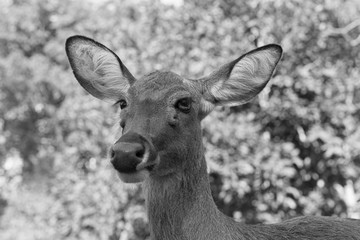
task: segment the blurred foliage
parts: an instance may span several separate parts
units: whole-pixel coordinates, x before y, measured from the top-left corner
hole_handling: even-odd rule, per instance
[[[125,0],[121,1],[29,0],[1,0],[0,5],[0,157],[0,239],[132,239],[147,239],[149,235],[140,187],[130,187],[122,185],[106,159],[107,147],[117,138],[116,110],[86,94],[75,81],[65,56],[64,43],[67,37],[78,33],[94,38],[115,50],[134,75],[139,76],[158,69],[170,69],[185,76],[198,77],[256,47],[269,43],[280,43],[284,49],[284,56],[274,77],[259,98],[243,106],[217,109],[203,121],[204,139],[210,172],[213,195],[218,206],[224,213],[246,223],[270,223],[301,215],[330,215],[360,218],[360,41],[360,1],[325,0],[309,1],[261,0],[247,1],[226,0],[184,1],[167,1]]]

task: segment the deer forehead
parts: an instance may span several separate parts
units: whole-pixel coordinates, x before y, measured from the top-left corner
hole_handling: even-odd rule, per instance
[[[180,98],[187,97],[196,97],[195,92],[191,89],[187,83],[187,80],[176,74],[171,72],[158,72],[158,71],[149,74],[136,81],[133,86],[129,90],[130,96],[136,99],[141,102],[145,102],[150,99],[153,102],[157,102],[166,103],[163,101],[175,101]]]

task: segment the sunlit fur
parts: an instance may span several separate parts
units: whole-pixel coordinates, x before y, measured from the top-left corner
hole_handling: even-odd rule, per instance
[[[178,75],[170,72],[156,72],[149,74],[138,80],[125,92],[128,105],[121,113],[121,119],[126,123],[124,134],[134,132],[150,139],[159,157],[159,161],[155,168],[146,175],[139,174],[140,178],[132,176],[125,176],[125,181],[143,181],[143,187],[145,196],[152,240],[241,240],[245,239],[262,240],[268,239],[279,240],[327,240],[360,239],[360,220],[343,219],[324,217],[302,217],[289,220],[278,224],[264,225],[247,225],[239,223],[221,213],[217,208],[212,198],[207,171],[207,166],[204,155],[200,122],[216,105],[235,103],[240,104],[249,100],[262,90],[270,78],[281,55],[281,47],[270,45],[251,52],[225,65],[207,77],[196,80],[186,80]],[[184,96],[192,98],[193,102],[191,112],[183,113],[175,108],[176,101]],[[114,59],[101,56],[103,50],[99,49],[100,55],[93,57],[95,53],[87,53],[86,56],[92,56],[96,61],[91,63],[99,67],[94,69],[105,69],[114,65],[103,63]],[[94,78],[80,79],[80,84],[95,96],[98,94],[86,81],[94,82]],[[120,86],[122,92],[125,88],[120,84],[101,85],[104,90],[108,87]],[[88,64],[79,64],[77,67],[88,69]],[[121,81],[131,82],[123,79],[123,75],[117,78]],[[83,72],[82,68],[73,70]],[[91,51],[95,49],[84,48]],[[110,82],[114,79],[109,77]],[[100,80],[105,81],[106,77]]]

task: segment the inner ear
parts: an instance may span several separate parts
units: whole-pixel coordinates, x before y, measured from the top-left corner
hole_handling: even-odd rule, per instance
[[[274,71],[276,66],[280,59],[282,54],[282,50],[280,46],[272,44],[254,50],[223,66],[218,70],[214,72],[209,76],[200,80],[203,84],[203,95],[204,99],[214,105],[238,105],[246,103],[256,96],[266,85],[270,79]]]
[[[129,87],[135,82],[135,78],[131,74],[115,53],[103,45],[89,38],[81,36],[73,36],[66,41],[66,51],[75,76],[82,87],[91,94],[99,99],[116,101],[124,97]]]

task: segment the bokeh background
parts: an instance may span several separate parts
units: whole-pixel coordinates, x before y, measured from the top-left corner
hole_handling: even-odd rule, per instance
[[[137,78],[153,70],[170,69],[184,76],[195,78],[209,73],[220,65],[232,60],[250,50],[268,43],[277,43],[283,46],[284,54],[274,77],[259,97],[248,104],[236,107],[218,108],[202,122],[214,200],[224,213],[246,223],[272,223],[302,215],[321,215],[360,218],[360,1],[318,0],[314,1],[292,0],[241,1],[235,0],[166,0],[79,1],[75,0],[0,0],[0,239],[5,240],[70,239],[133,240],[148,239],[149,235],[141,188],[122,184],[107,160],[107,149],[118,137],[118,109],[89,96],[78,84],[73,76],[64,51],[65,39],[78,33],[96,39],[114,50]]]

